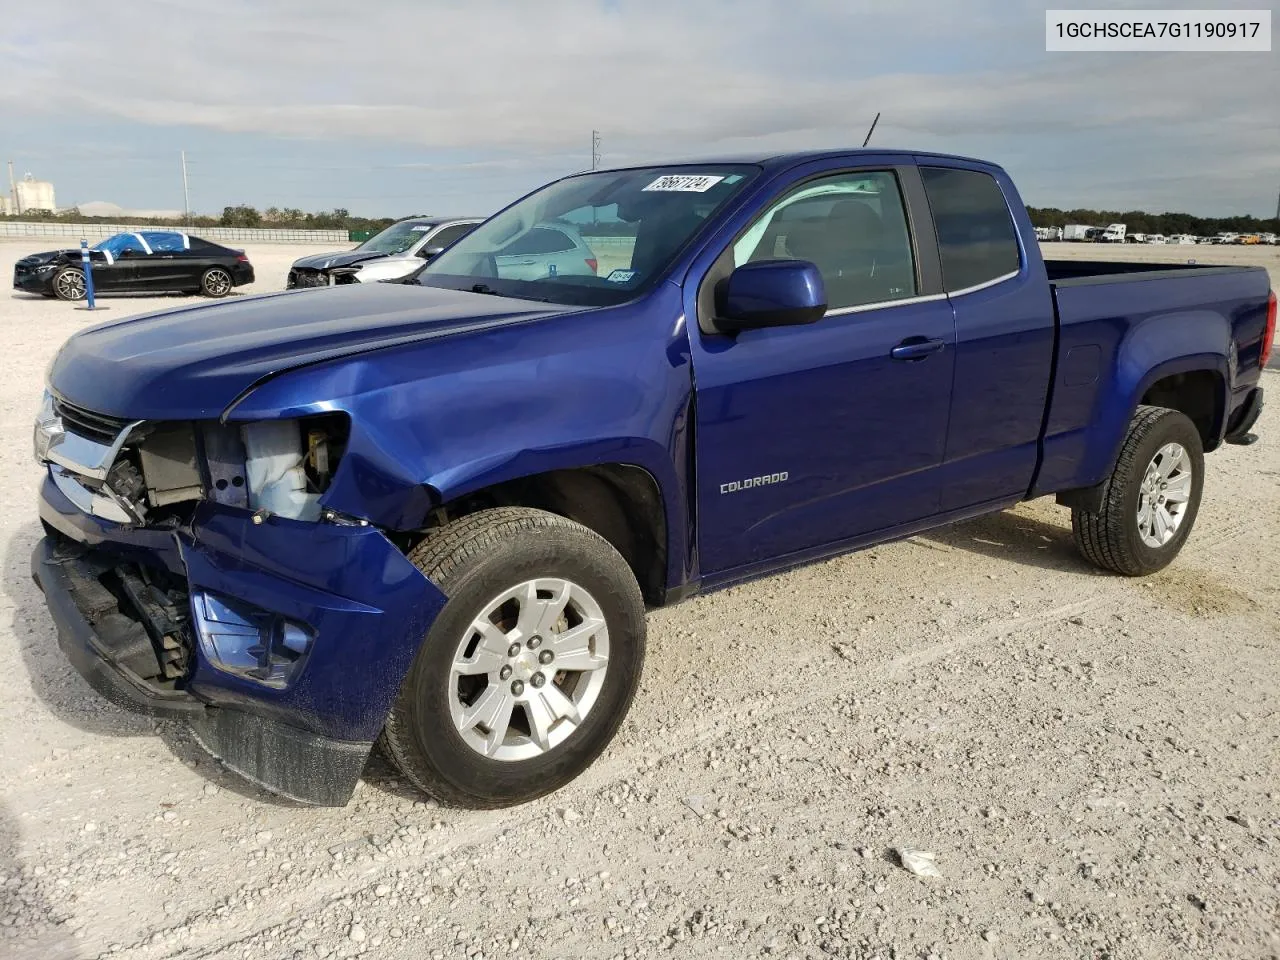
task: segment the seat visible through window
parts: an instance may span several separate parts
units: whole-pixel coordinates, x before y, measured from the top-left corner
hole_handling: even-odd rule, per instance
[[[815,263],[822,275],[830,311],[912,297],[917,291],[913,251],[904,207],[896,176],[885,171],[840,174],[807,183],[775,202],[743,235],[734,248],[735,263],[791,257]]]

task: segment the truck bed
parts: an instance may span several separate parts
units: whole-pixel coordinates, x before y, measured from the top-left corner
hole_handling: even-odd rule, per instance
[[[1196,264],[1184,262],[1152,263],[1142,262],[1090,260],[1046,260],[1045,264],[1050,282],[1058,286],[1077,286],[1117,282],[1140,279],[1147,280],[1169,277],[1184,277],[1190,274],[1207,275],[1235,273],[1252,269],[1246,266],[1228,266]]]
[[[1202,416],[1206,434],[1214,433],[1245,402],[1260,378],[1260,358],[1270,284],[1266,269],[1254,266],[1210,266],[1182,263],[1141,263],[1081,260],[1045,261],[1052,291],[1058,335],[1054,382],[1045,423],[1042,465],[1036,481],[1037,494],[1094,486],[1105,477],[1118,451],[1134,407],[1160,379],[1194,375],[1203,386]]]

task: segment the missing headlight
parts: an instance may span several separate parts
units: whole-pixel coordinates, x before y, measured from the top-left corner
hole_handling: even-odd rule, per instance
[[[319,498],[329,487],[346,444],[347,420],[342,415],[328,415],[302,420],[266,421],[243,425],[240,430],[244,446],[248,507],[293,519],[315,520],[320,518]]]

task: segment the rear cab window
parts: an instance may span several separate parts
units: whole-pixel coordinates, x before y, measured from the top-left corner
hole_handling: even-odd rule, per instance
[[[942,167],[920,166],[920,171],[936,229],[945,287],[948,293],[957,293],[1012,277],[1021,269],[1021,258],[1016,228],[999,185],[992,175],[979,171]]]

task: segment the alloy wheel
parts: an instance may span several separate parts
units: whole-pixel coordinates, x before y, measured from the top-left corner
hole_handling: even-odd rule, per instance
[[[1184,447],[1177,443],[1169,443],[1160,448],[1147,466],[1139,491],[1137,514],[1138,531],[1143,543],[1152,548],[1163,547],[1176,535],[1185,518],[1192,491],[1192,462]]]
[[[219,297],[226,295],[232,289],[232,280],[229,274],[220,269],[212,269],[206,273],[204,282],[205,290],[210,296]]]
[[[598,700],[608,668],[609,642],[607,625],[599,603],[581,586],[561,578],[540,578],[519,584],[494,597],[475,618],[455,651],[449,678],[449,705],[456,731],[470,748],[491,760],[516,761],[537,758],[558,746],[579,729]]]
[[[84,274],[77,270],[67,270],[58,275],[55,281],[58,295],[65,300],[80,300],[86,295],[86,284]]]

